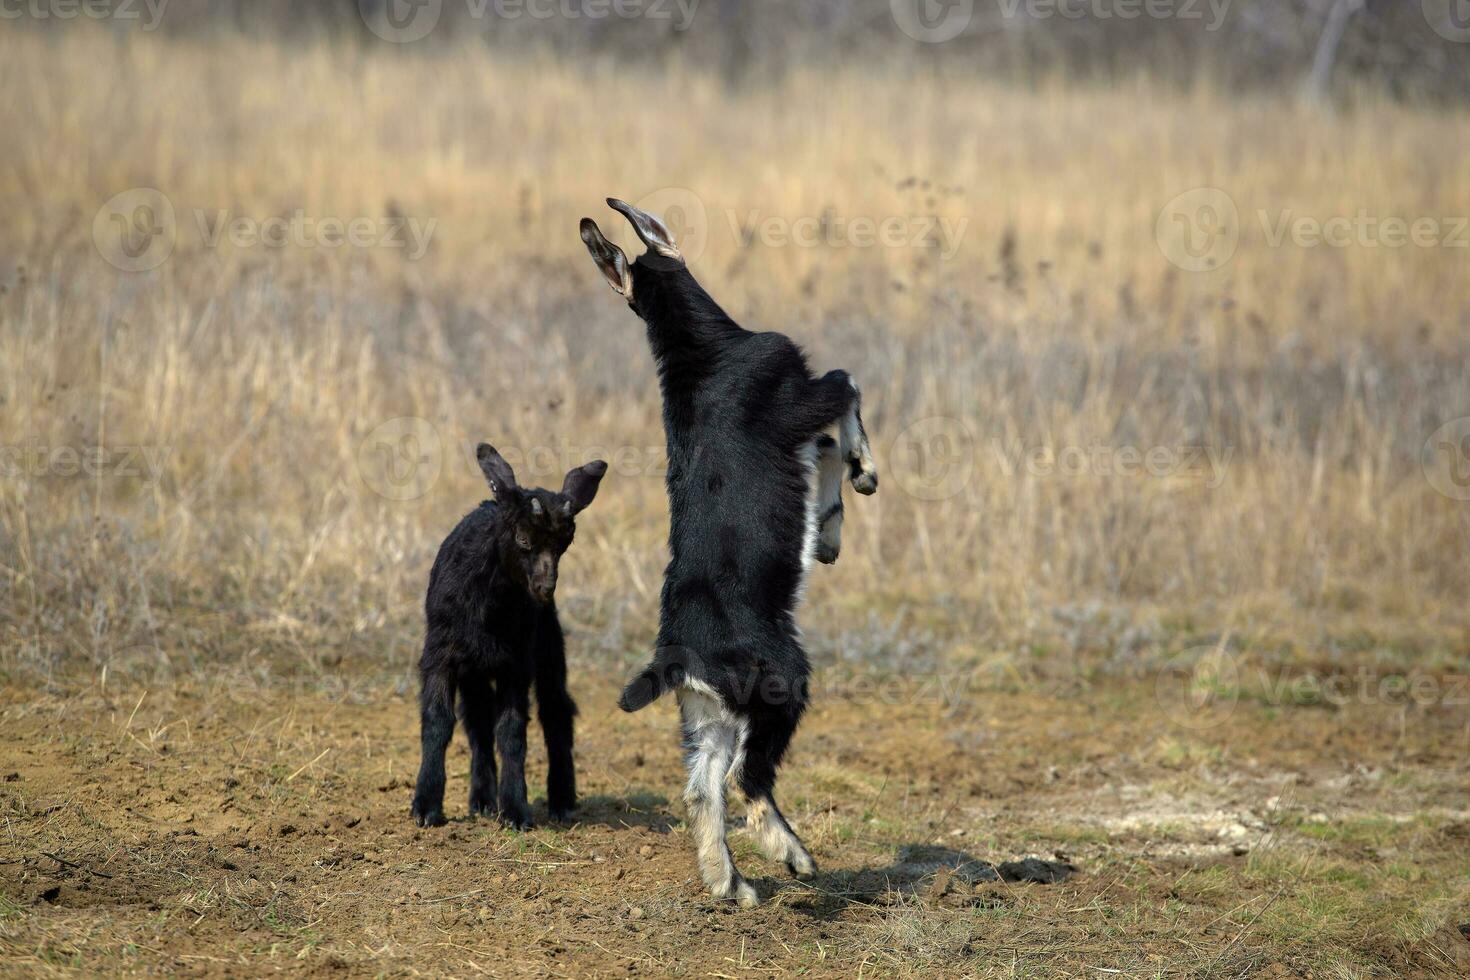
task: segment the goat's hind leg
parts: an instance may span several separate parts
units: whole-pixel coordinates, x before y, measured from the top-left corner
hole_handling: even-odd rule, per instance
[[[794,731],[795,720],[770,716],[753,716],[751,733],[748,740],[745,759],[739,775],[740,787],[747,800],[746,822],[748,829],[761,851],[768,859],[784,862],[792,875],[799,878],[807,878],[816,872],[816,865],[806,847],[788,823],[775,802],[773,792],[777,767]]]
[[[439,826],[446,822],[443,810],[443,800],[445,788],[445,754],[452,737],[455,721],[454,707],[455,685],[447,670],[432,669],[423,671],[421,698],[421,762],[410,812],[419,827]]]
[[[495,727],[498,715],[493,687],[487,678],[476,676],[462,680],[460,697],[466,734],[470,743],[471,757],[469,800],[470,817],[493,817],[499,813],[496,798],[498,776],[494,750]]]
[[[747,798],[747,827],[764,855],[771,860],[784,862],[789,872],[795,877],[803,879],[810,877],[816,872],[816,865],[803,843],[790,826],[777,806],[771,793],[768,791],[759,796]]]
[[[759,903],[756,891],[735,868],[726,837],[726,782],[733,768],[740,764],[745,734],[745,722],[730,713],[717,695],[685,687],[679,691],[679,697],[688,779],[684,797],[702,879],[712,894],[720,898],[731,899],[748,908]]]

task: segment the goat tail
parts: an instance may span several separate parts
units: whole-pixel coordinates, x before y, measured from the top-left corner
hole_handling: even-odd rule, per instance
[[[626,684],[618,702],[622,711],[630,713],[638,711],[652,703],[668,691],[681,685],[687,674],[683,657],[679,648],[670,647],[658,650],[650,663]]]
[[[664,693],[666,689],[662,684],[656,671],[651,668],[646,668],[626,684],[622,692],[618,704],[622,711],[630,713],[635,712],[649,705]]]

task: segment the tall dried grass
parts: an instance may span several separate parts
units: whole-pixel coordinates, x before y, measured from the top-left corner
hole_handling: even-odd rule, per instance
[[[1301,622],[1427,633],[1463,647],[1470,505],[1437,494],[1419,465],[1425,439],[1444,421],[1470,413],[1470,285],[1464,248],[1272,246],[1259,215],[1446,217],[1470,215],[1470,128],[1465,117],[1372,105],[1342,116],[1210,90],[1002,88],[966,76],[850,70],[734,90],[695,64],[631,76],[606,63],[561,64],[532,53],[508,62],[471,47],[427,56],[347,45],[114,38],[80,29],[48,37],[13,30],[0,37],[0,197],[7,220],[0,236],[0,438],[10,464],[0,486],[1,667],[180,666],[286,655],[324,669],[347,653],[401,666],[412,658],[419,591],[439,537],[484,491],[468,450],[481,437],[511,448],[553,447],[523,478],[548,482],[595,450],[624,452],[566,567],[562,604],[586,648],[635,659],[652,634],[665,528],[657,396],[641,327],[599,281],[574,231],[584,213],[628,241],[600,200],[684,187],[706,208],[707,243],[694,271],[739,320],[797,337],[818,367],[847,366],[860,378],[886,484],[878,497],[850,505],[847,553],[813,578],[809,616],[825,626],[894,615],[981,646],[1019,644],[1047,629],[1057,607],[1092,600],[1238,630]],[[408,216],[435,223],[427,254],[415,263],[393,248],[207,247],[195,214],[266,218],[299,210],[316,217]],[[1193,274],[1171,265],[1155,240],[1156,219],[1174,195],[1203,185],[1223,189],[1240,209],[1240,246],[1221,270]],[[93,244],[93,216],[112,195],[134,186],[160,189],[177,211],[172,257],[151,272],[119,272]],[[382,422],[421,417],[442,441],[442,474],[422,498],[397,502],[376,494],[366,439]],[[777,233],[746,236],[756,213],[779,222],[943,218],[954,248],[783,244]],[[165,462],[157,480],[29,462],[40,449],[151,446]],[[1178,457],[1158,475],[1120,472],[1096,454],[1122,447],[1208,447],[1224,465],[1214,478]]]

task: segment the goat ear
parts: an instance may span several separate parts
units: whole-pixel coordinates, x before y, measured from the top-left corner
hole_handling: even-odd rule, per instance
[[[480,443],[476,450],[477,459],[492,491],[498,498],[515,489],[518,485],[512,468],[496,450],[488,443]]]
[[[579,512],[587,507],[594,499],[608,466],[603,460],[594,460],[567,473],[561,493],[568,499],[562,506],[568,516]]]
[[[658,217],[615,198],[607,198],[607,205],[620,212],[629,220],[638,236],[648,248],[670,258],[683,261],[683,257],[675,242],[672,234],[667,227]]]
[[[580,236],[598,267],[613,289],[630,301],[632,297],[632,276],[626,257],[620,248],[607,240],[593,220],[589,218],[582,218],[580,225]]]

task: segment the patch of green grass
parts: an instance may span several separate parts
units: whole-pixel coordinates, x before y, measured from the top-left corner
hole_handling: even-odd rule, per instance
[[[0,920],[24,915],[25,910],[19,905],[10,900],[7,896],[0,894]]]
[[[1373,881],[1370,875],[1360,870],[1341,866],[1332,866],[1323,875],[1323,880],[1330,883],[1342,885],[1360,890],[1369,890],[1373,885]]]
[[[1231,869],[1216,865],[1208,865],[1200,868],[1192,868],[1182,875],[1173,885],[1173,892],[1182,898],[1200,901],[1211,901],[1234,893],[1238,886],[1237,875]]]
[[[1321,852],[1305,855],[1280,856],[1269,853],[1252,857],[1244,874],[1270,891],[1275,901],[1260,917],[1256,927],[1263,939],[1321,949],[1348,950],[1362,947],[1364,936],[1393,937],[1410,944],[1419,943],[1449,922],[1470,898],[1470,880],[1464,867],[1438,866],[1431,869],[1400,864],[1386,867],[1368,862],[1324,859]],[[1379,820],[1364,820],[1365,827],[1346,827],[1347,832],[1379,832]],[[1344,959],[1342,965],[1356,969],[1367,961]],[[1411,825],[1390,824],[1394,833]]]
[[[874,798],[882,790],[885,780],[876,779],[870,774],[834,765],[820,765],[811,768],[805,775],[805,780],[814,795],[841,798]]]
[[[1091,826],[1060,824],[1049,824],[1020,828],[1020,843],[1044,842],[1050,844],[1079,844],[1104,845],[1110,842],[1111,838],[1107,831],[1099,827]]]
[[[38,957],[49,966],[75,970],[81,970],[83,966],[83,960],[81,952],[75,949],[66,950],[54,948],[48,944],[42,946],[37,952]]]
[[[1184,766],[1192,766],[1203,763],[1217,763],[1223,760],[1225,751],[1222,745],[1201,743],[1196,741],[1170,738],[1165,738],[1158,744],[1155,757],[1161,765],[1173,768]]]
[[[1397,821],[1381,815],[1323,820],[1296,815],[1282,821],[1280,825],[1312,839],[1333,842],[1380,846],[1399,836],[1417,832],[1425,826],[1425,821],[1418,819],[1410,821]]]

